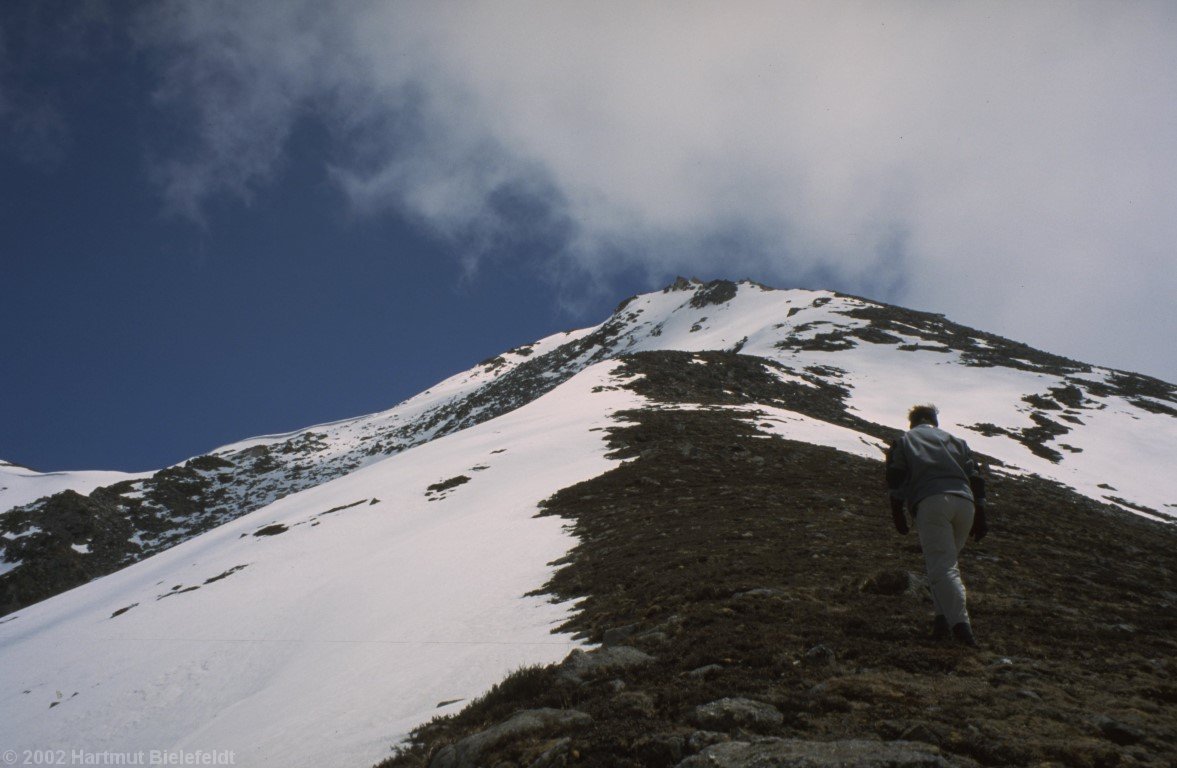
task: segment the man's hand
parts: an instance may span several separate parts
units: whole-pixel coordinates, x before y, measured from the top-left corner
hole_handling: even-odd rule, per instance
[[[905,513],[903,500],[895,497],[891,497],[891,508],[893,521],[896,529],[900,534],[908,534],[909,528]]]
[[[984,504],[974,504],[974,518],[970,534],[975,541],[979,542],[987,535],[989,528],[987,521],[986,510]]]

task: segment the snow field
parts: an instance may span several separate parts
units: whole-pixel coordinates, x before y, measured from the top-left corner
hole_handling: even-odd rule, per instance
[[[332,482],[283,499],[137,564],[22,611],[0,626],[0,741],[7,748],[130,752],[155,749],[234,750],[238,765],[361,765],[381,759],[410,728],[454,707],[437,709],[440,702],[476,697],[521,665],[559,661],[575,644],[570,638],[550,633],[572,608],[523,595],[541,586],[574,542],[559,519],[534,517],[538,503],[556,491],[606,471],[618,462],[606,459],[603,434],[589,430],[610,425],[612,412],[644,403],[632,391],[592,389],[615,384],[613,362],[595,365],[536,401],[503,417],[403,452]],[[427,497],[427,486],[464,474],[469,482]],[[252,535],[266,526],[287,526],[275,536]],[[326,515],[329,509],[358,501],[364,502]]]

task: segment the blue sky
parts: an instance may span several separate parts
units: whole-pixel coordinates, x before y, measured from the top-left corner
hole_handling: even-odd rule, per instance
[[[0,369],[0,458],[43,469],[154,469],[236,439],[379,410],[499,351],[553,332],[600,322],[622,297],[666,284],[676,274],[755,279],[782,287],[826,287],[917,307],[1086,361],[1177,379],[1173,298],[1177,293],[1177,13],[1167,3],[922,4],[918,3],[466,4],[343,2],[10,2],[0,6],[0,323],[6,334]]]
[[[45,52],[65,41],[47,12],[5,5],[5,86],[16,89],[23,108],[51,110],[58,127],[37,133],[8,119],[0,161],[2,254],[0,326],[7,330],[0,376],[0,456],[39,469],[96,467],[139,470],[163,466],[232,440],[386,408],[479,360],[543,334],[582,323],[582,313],[562,310],[556,289],[531,270],[485,268],[471,280],[450,248],[396,215],[355,218],[323,169],[324,140],[312,118],[290,138],[283,167],[247,201],[210,199],[197,222],[169,211],[151,177],[150,153],[172,151],[172,117],[151,104],[157,63],[121,40],[123,29],[103,29],[91,49],[62,56]],[[607,315],[614,297],[598,296],[584,306],[583,317]]]

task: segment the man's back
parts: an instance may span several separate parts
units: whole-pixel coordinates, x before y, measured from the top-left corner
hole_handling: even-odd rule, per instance
[[[968,446],[964,441],[935,426],[926,423],[915,426],[894,443],[888,456],[888,477],[890,488],[899,492],[912,507],[928,496],[941,493],[962,496],[974,501],[972,486],[980,472]]]

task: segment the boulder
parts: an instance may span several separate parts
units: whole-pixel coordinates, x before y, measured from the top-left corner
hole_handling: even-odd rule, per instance
[[[860,586],[860,591],[870,594],[894,596],[907,595],[914,597],[926,597],[928,584],[926,577],[916,573],[902,570],[888,570],[878,572],[865,579]]]
[[[752,742],[734,741],[714,745],[678,764],[677,768],[974,768],[977,764],[969,759],[945,757],[935,746],[905,741],[882,742],[866,740],[846,740],[823,742],[774,738],[764,738]]]
[[[740,728],[756,731],[766,730],[782,725],[784,716],[772,705],[750,699],[737,697],[721,699],[696,707],[691,716],[692,722],[704,729],[724,731]]]
[[[686,738],[680,734],[666,733],[668,734],[651,734],[640,737],[633,743],[632,748],[633,754],[644,768],[660,768],[673,766],[680,761],[685,753]]]
[[[691,670],[685,674],[689,677],[698,679],[708,677],[716,673],[723,671],[723,666],[716,664],[710,664]]]
[[[635,634],[640,627],[636,624],[631,624],[625,626],[617,627],[606,630],[603,635],[603,644],[607,646],[612,646],[621,645]]]
[[[1103,736],[1114,743],[1123,746],[1132,745],[1144,740],[1145,734],[1136,723],[1127,720],[1114,718],[1107,715],[1098,715],[1093,718],[1093,722]]]
[[[557,678],[572,683],[581,684],[594,678],[650,663],[655,658],[634,647],[618,645],[599,648],[588,652],[579,649],[573,650],[557,669]]]
[[[572,739],[566,737],[560,739],[547,749],[527,767],[529,768],[562,768],[567,765],[571,750]]]
[[[688,738],[687,745],[688,750],[693,753],[699,752],[710,746],[719,743],[730,741],[731,737],[727,734],[718,732],[702,730],[694,731]]]
[[[614,711],[633,717],[653,717],[655,713],[655,703],[653,698],[650,694],[640,691],[626,691],[614,696],[611,703]]]
[[[592,722],[591,716],[581,711],[546,708],[520,711],[507,720],[488,729],[471,735],[438,751],[429,764],[429,768],[474,768],[481,764],[480,758],[483,753],[503,742],[517,738],[546,732],[586,726]]]
[[[836,660],[836,654],[832,649],[823,644],[818,644],[807,650],[804,655],[804,660],[807,665],[816,667],[827,666],[832,666]]]

